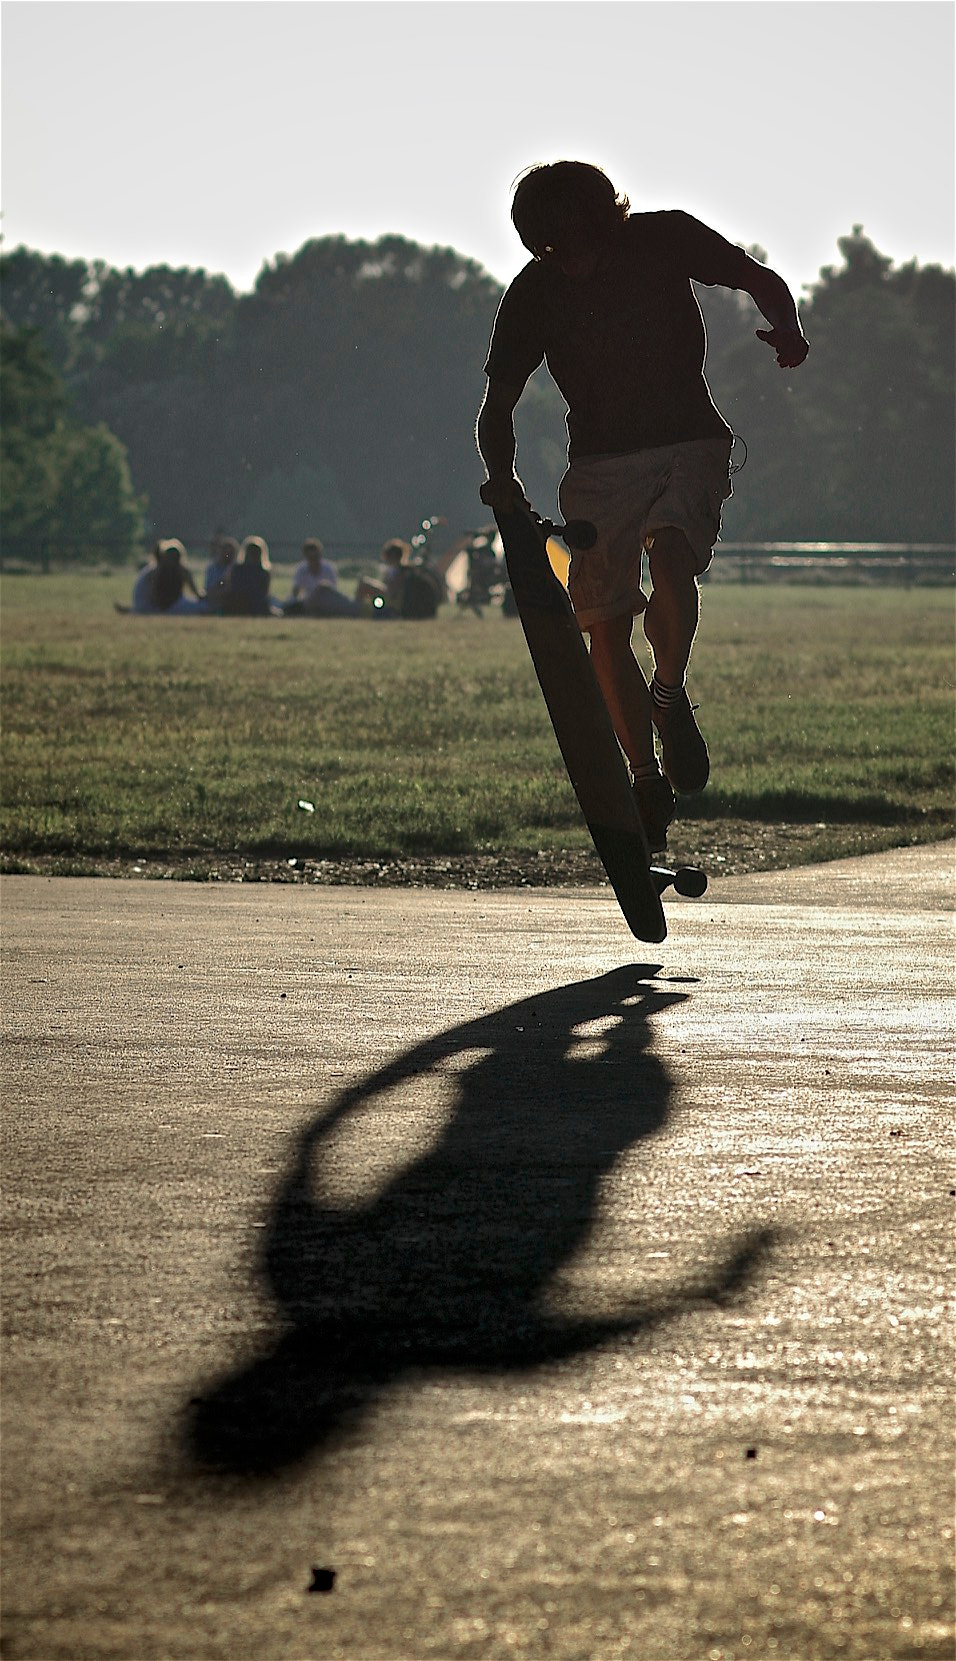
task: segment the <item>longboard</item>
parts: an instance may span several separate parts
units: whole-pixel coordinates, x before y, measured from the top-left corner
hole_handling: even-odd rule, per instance
[[[546,549],[547,533],[553,529],[518,507],[507,514],[496,515],[515,601],[536,673],[565,765],[592,839],[631,932],[640,940],[660,944],[668,932],[659,890],[675,880],[679,891],[685,891],[684,874],[651,867],[651,855],[635,802],[627,768],[566,590],[553,571]]]

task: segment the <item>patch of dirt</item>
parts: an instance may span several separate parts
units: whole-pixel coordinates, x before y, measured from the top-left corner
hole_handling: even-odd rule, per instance
[[[236,854],[187,854],[140,858],[72,854],[0,856],[0,871],[7,873],[232,883],[243,882],[465,890],[554,887],[605,886],[607,880],[595,853],[589,849],[365,858],[262,857]],[[740,875],[877,851],[925,839],[903,836],[885,826],[855,825],[758,824],[747,821],[695,821],[675,828],[665,864],[699,865],[711,875]]]

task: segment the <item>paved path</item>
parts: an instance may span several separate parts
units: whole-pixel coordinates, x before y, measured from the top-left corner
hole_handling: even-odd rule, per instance
[[[953,845],[781,875],[725,880],[699,903],[673,901],[665,946],[636,948],[606,891],[461,894],[9,878],[5,880],[5,1651],[6,1661],[500,1661],[808,1661],[953,1656],[950,1127]],[[310,1590],[313,1569],[335,1571],[332,1591]]]

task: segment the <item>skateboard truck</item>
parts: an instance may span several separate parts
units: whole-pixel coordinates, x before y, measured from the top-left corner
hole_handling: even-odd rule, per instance
[[[706,873],[698,867],[684,866],[673,869],[652,864],[650,868],[650,874],[659,895],[671,885],[678,895],[687,898],[700,898],[706,890],[708,881]]]
[[[558,524],[550,520],[539,518],[535,515],[541,533],[547,538],[554,536],[563,541],[572,550],[586,551],[592,547],[597,539],[597,530],[592,522],[585,520],[571,520],[564,524]]]

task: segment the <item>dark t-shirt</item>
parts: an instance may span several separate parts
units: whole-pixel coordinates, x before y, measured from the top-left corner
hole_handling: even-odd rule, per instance
[[[261,566],[239,560],[232,565],[226,593],[226,609],[246,615],[268,615],[271,573]]]
[[[736,288],[745,283],[746,255],[716,232],[682,211],[630,215],[623,225],[620,242],[609,265],[587,281],[567,278],[552,261],[531,261],[518,274],[503,297],[497,313],[485,372],[490,379],[512,388],[521,387],[543,360],[567,403],[570,458],[630,452],[656,446],[729,435],[730,430],[713,403],[703,371],[706,343],[703,320],[691,281]]]
[[[152,604],[158,610],[169,609],[177,603],[183,594],[186,578],[184,570],[180,564],[167,560],[161,560],[157,566],[152,581]]]

